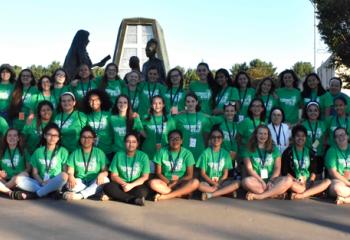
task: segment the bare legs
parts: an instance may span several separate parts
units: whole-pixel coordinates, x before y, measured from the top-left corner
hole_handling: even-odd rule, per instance
[[[331,184],[331,180],[327,179],[325,179],[323,180],[317,181],[313,186],[307,189],[305,184],[300,183],[295,181],[294,180],[291,189],[293,193],[291,199],[302,199],[307,198],[320,193],[326,190]]]
[[[187,181],[179,182],[180,186],[175,185],[172,190],[166,183],[159,179],[154,179],[149,182],[150,187],[154,190],[154,191],[158,193],[155,198],[155,201],[164,200],[170,199],[187,195],[191,193],[197,189],[199,185],[199,181],[196,179],[192,179]]]
[[[228,180],[224,182],[218,187],[210,186],[209,184],[205,182],[201,182],[199,186],[199,190],[203,193],[202,196],[202,200],[205,200],[209,198],[222,196],[228,194],[235,192],[240,186],[240,182],[241,181],[237,180],[232,181]]]
[[[329,192],[331,196],[337,197],[336,202],[336,204],[339,204],[350,203],[350,187],[347,186],[342,182],[338,180],[332,180],[329,188]]]

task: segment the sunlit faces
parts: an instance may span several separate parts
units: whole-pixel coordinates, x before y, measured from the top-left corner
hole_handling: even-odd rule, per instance
[[[342,116],[344,116],[345,115],[345,111],[346,107],[345,102],[341,99],[337,99],[334,101],[334,105],[337,115]]]
[[[216,82],[217,80],[218,85],[223,86],[223,87],[227,85],[227,81],[228,81],[227,77],[222,73],[217,73],[216,78]]]
[[[117,103],[117,107],[120,113],[125,113],[127,111],[128,107],[128,99],[122,96],[120,98],[119,96]]]
[[[169,145],[171,150],[174,151],[175,151],[180,149],[183,142],[183,141],[179,133],[175,132],[173,132],[169,137]]]
[[[308,77],[307,81],[307,85],[308,85],[310,89],[315,90],[318,88],[319,81],[316,76],[312,75]]]
[[[84,131],[81,135],[80,140],[81,146],[86,149],[91,148],[93,146],[95,139],[94,134],[90,131]]]
[[[4,82],[8,82],[10,80],[11,74],[9,70],[5,69],[4,68],[1,72],[0,76],[3,83]]]
[[[129,135],[125,140],[125,147],[127,151],[127,152],[131,153],[129,152],[135,152],[137,150],[138,146],[138,141],[136,137],[137,136],[131,135]]]
[[[112,65],[109,65],[106,70],[106,75],[108,80],[112,80],[116,79],[118,71],[117,70],[116,66]]]
[[[185,102],[187,110],[190,112],[196,112],[196,108],[198,104],[198,102],[195,98],[191,96],[187,96],[186,98],[186,102]]]
[[[275,111],[274,109],[272,113],[271,111],[271,120],[273,124],[278,126],[279,125],[281,124],[283,117],[282,111],[278,109],[275,109]]]
[[[306,136],[304,132],[303,131],[300,131],[296,132],[296,133],[294,137],[294,144],[298,147],[303,147],[305,145],[306,141]]]
[[[152,104],[152,108],[155,114],[156,113],[162,113],[164,107],[164,103],[162,98],[156,97],[154,99],[153,97]]]
[[[45,77],[41,80],[41,85],[43,90],[46,91],[50,91],[51,86],[51,82],[49,78]]]
[[[264,109],[263,110],[263,105],[261,101],[259,101],[255,100],[257,101],[253,101],[251,105],[250,110],[252,113],[254,117],[260,117],[260,116]]]
[[[127,74],[127,76],[128,84],[132,86],[136,86],[140,80],[139,74],[135,72],[131,72]]]
[[[60,70],[58,70],[55,75],[55,83],[62,85],[63,85],[66,79],[66,75],[64,71]]]
[[[62,96],[61,97],[61,106],[63,111],[66,112],[70,112],[74,110],[74,105],[75,107],[76,102],[72,96],[67,94]]]
[[[22,71],[21,78],[22,79],[20,79],[23,85],[23,86],[28,87],[29,87],[31,82],[33,78],[31,72],[29,71]]]
[[[199,65],[197,68],[196,72],[198,76],[200,79],[201,80],[206,81],[208,76],[209,70],[206,66],[202,65]]]
[[[154,69],[150,69],[147,74],[148,78],[148,81],[152,83],[156,83],[159,78],[159,75],[158,70]]]
[[[238,80],[239,88],[243,88],[243,89],[247,88],[249,80],[245,74],[241,74],[238,76]]]
[[[221,132],[219,131],[213,131],[210,136],[210,140],[211,146],[216,147],[220,147],[223,141],[223,136]]]
[[[40,112],[40,117],[42,121],[49,121],[51,119],[53,112],[50,106],[48,105],[43,105],[41,108],[39,114]]]
[[[293,87],[294,79],[293,75],[290,73],[285,73],[283,76],[282,82],[283,80],[285,87],[290,88],[292,88]]]
[[[318,106],[314,104],[309,106],[308,106],[306,111],[307,117],[310,120],[317,120],[320,114],[320,111]]]
[[[337,79],[333,78],[332,80],[331,78],[329,89],[330,93],[334,96],[340,93],[341,89],[341,82]]]
[[[90,96],[89,99],[89,104],[92,110],[96,112],[96,111],[100,111],[101,107],[101,101],[99,96],[98,95],[94,95],[94,94]]]
[[[170,79],[172,86],[179,86],[181,81],[181,76],[179,71],[177,70],[173,70],[170,74]]]
[[[337,145],[343,148],[347,146],[348,142],[348,134],[347,134],[345,129],[341,128],[342,129],[337,129],[334,133],[334,138]]]
[[[19,134],[17,130],[13,129],[8,131],[6,136],[6,140],[9,146],[17,146],[17,145],[19,141]]]
[[[267,128],[263,127],[259,127],[256,134],[257,134],[256,137],[258,144],[265,144],[267,142],[269,135],[269,130]]]
[[[88,66],[84,64],[85,65],[81,65],[79,69],[79,75],[81,78],[81,79],[85,80],[89,79],[89,77],[91,73],[91,72]]]
[[[44,135],[45,140],[46,139],[48,145],[55,145],[57,144],[59,140],[59,136],[60,136],[58,131],[54,128],[49,129]]]
[[[261,93],[265,95],[269,94],[271,90],[272,86],[272,81],[270,79],[266,79],[261,85]]]
[[[231,105],[227,105],[229,106],[225,106],[224,111],[224,115],[227,120],[232,121],[233,121],[236,114],[236,111],[235,106]]]

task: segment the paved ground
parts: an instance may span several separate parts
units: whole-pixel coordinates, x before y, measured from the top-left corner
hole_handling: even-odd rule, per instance
[[[192,200],[177,199],[158,203],[146,202],[146,207],[139,207],[116,202],[101,202],[93,200],[87,200],[76,202],[57,201],[49,199],[25,201],[13,201],[0,198],[0,239],[113,239],[260,239],[350,239],[350,206],[337,206],[330,202],[316,200],[294,201],[270,200],[249,202],[244,200],[225,198],[214,199],[204,202]]]

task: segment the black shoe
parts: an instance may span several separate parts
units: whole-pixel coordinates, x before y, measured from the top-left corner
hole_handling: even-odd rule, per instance
[[[133,202],[134,204],[140,206],[144,206],[145,204],[145,198],[143,197],[139,198],[135,198]]]

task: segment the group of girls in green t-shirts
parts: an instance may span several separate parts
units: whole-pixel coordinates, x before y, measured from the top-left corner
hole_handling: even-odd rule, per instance
[[[94,77],[90,68],[84,64],[80,66],[76,78],[69,80],[64,69],[57,69],[52,76],[42,76],[37,82],[30,68],[22,70],[17,78],[11,66],[7,64],[0,66],[0,134],[2,138],[0,156],[0,191],[13,199],[29,199],[52,195],[68,200],[76,200],[96,196],[103,200],[110,199],[144,206],[144,199],[150,196],[156,201],[179,197],[191,196],[194,191],[199,190],[202,200],[225,195],[235,195],[240,187],[246,190],[247,200],[282,197],[288,193],[292,199],[300,199],[322,193],[329,188],[330,195],[336,197],[338,204],[350,202],[350,152],[346,150],[345,141],[341,143],[337,136],[343,131],[346,139],[350,133],[348,114],[350,110],[348,105],[349,97],[341,92],[342,82],[340,78],[331,78],[329,91],[325,91],[317,74],[313,73],[306,76],[300,92],[298,76],[291,70],[282,71],[277,81],[269,77],[263,79],[254,88],[248,73],[239,71],[233,80],[226,69],[217,70],[214,77],[207,63],[199,63],[197,67],[198,80],[185,84],[182,72],[176,68],[169,70],[164,86],[160,81],[157,68],[151,66],[147,73],[147,82],[141,80],[141,74],[136,71],[129,72],[123,80],[119,78],[117,65],[109,63],[102,77]]]

